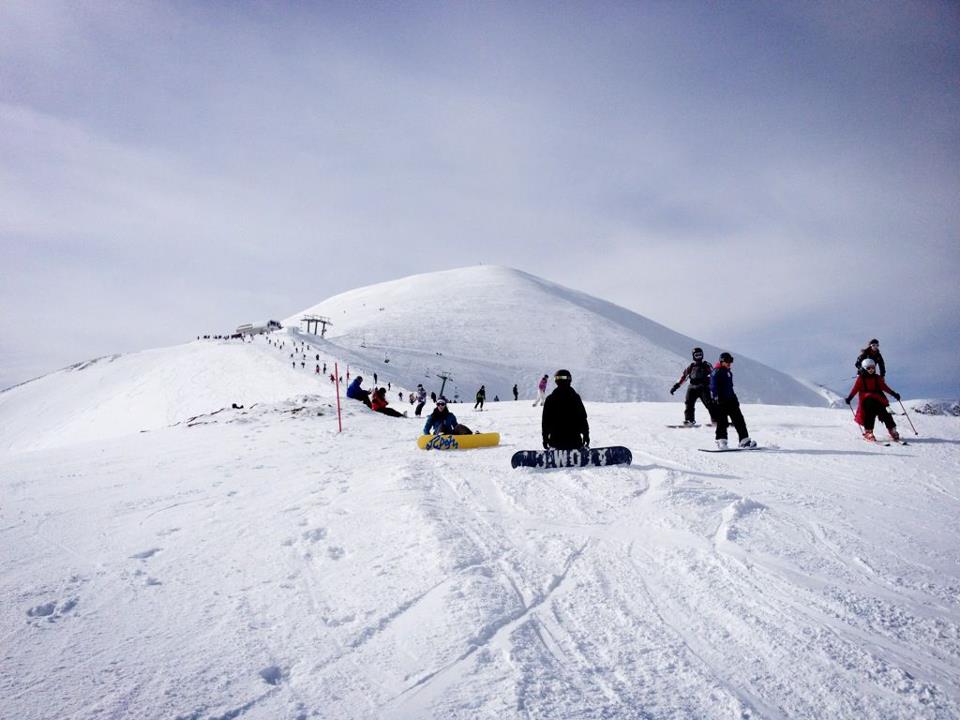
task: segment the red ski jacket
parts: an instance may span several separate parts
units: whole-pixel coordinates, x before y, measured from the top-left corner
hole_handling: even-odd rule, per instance
[[[895,396],[895,393],[885,382],[884,378],[875,374],[859,374],[853,386],[848,395],[848,399],[852,399],[855,394],[859,394],[859,398],[861,405],[865,398],[874,398],[881,402],[884,406],[888,406],[889,402],[885,394],[888,393]]]
[[[377,411],[387,407],[388,403],[384,396],[383,396],[378,393],[374,393],[370,398],[371,402],[371,408],[375,411]]]

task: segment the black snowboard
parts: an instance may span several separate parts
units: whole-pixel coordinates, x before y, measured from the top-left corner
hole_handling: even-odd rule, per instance
[[[628,448],[620,446],[605,447],[574,450],[566,450],[518,451],[511,458],[512,468],[523,467],[553,468],[572,467],[599,466],[622,464],[630,464],[632,460],[632,453]]]

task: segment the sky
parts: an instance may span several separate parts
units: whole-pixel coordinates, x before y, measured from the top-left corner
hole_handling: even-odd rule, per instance
[[[952,2],[435,2],[63,2],[4,0],[0,16],[0,388],[91,357],[173,344],[256,320],[285,317],[343,291],[408,275],[483,263],[513,267],[614,302],[677,330],[839,390],[852,383],[853,359],[869,338],[880,338],[891,386],[910,397],[960,397],[960,5]]]

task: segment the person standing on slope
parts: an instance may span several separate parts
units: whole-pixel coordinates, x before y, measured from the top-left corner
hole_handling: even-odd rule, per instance
[[[745,420],[740,409],[740,405],[733,386],[732,366],[734,359],[730,353],[724,352],[719,355],[719,362],[710,379],[710,394],[715,407],[716,432],[715,436],[718,449],[725,451],[728,447],[728,426],[731,422],[739,435],[739,448],[753,448],[757,445],[749,436]]]
[[[684,425],[690,426],[695,425],[695,405],[697,398],[701,400],[711,417],[711,421],[715,421],[715,412],[710,393],[710,381],[713,369],[709,363],[704,360],[704,354],[702,348],[696,347],[692,350],[692,362],[683,372],[679,379],[669,391],[672,396],[688,378],[689,384],[685,398]]]
[[[518,402],[518,397],[519,393],[518,392],[518,388],[517,384],[514,384],[512,391],[516,402],[517,400]]]
[[[889,403],[885,393],[889,394],[899,401],[901,396],[887,385],[884,378],[877,373],[878,365],[873,359],[868,357],[863,360],[861,364],[862,368],[845,401],[849,406],[855,394],[859,396],[858,407],[855,417],[856,422],[862,425],[864,430],[863,436],[866,441],[877,441],[874,432],[875,421],[879,418],[887,428],[890,436],[894,441],[899,441],[900,437],[894,420],[887,410]]]
[[[533,405],[535,407],[539,404],[543,405],[545,402],[546,391],[548,379],[548,375],[544,374],[538,384],[538,396]]]
[[[557,371],[554,378],[557,386],[544,403],[542,418],[542,436],[544,449],[552,448],[566,450],[588,448],[590,440],[587,414],[580,397],[571,385],[572,377],[569,371],[561,369]]]
[[[481,385],[479,389],[476,394],[476,401],[474,409],[477,410],[477,409],[482,410],[484,405],[485,397],[485,385]]]
[[[879,350],[879,341],[875,338],[870,340],[866,347],[862,349],[855,362],[855,366],[859,374],[864,368],[863,361],[868,358],[874,361],[877,366],[877,373],[881,378],[885,377],[885,365],[883,357]]]
[[[426,392],[422,385],[423,384],[417,384],[416,397],[417,405],[415,410],[415,414],[417,417],[421,416],[421,413],[426,401]]]

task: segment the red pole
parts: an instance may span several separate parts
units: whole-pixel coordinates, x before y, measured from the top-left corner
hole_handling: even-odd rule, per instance
[[[336,393],[337,400],[338,422],[338,432],[342,432],[341,404],[340,401],[340,385],[339,376],[338,363],[335,362]]]

